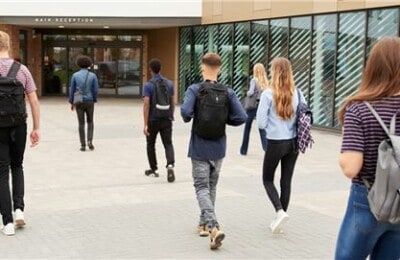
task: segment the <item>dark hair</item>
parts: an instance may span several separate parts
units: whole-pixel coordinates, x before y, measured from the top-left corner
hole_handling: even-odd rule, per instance
[[[92,65],[92,61],[91,58],[85,55],[81,55],[77,57],[76,63],[78,67],[83,68],[87,68],[91,66]]]
[[[207,66],[212,67],[220,67],[222,63],[219,55],[215,53],[206,53],[202,58],[201,63]]]
[[[161,61],[159,59],[153,58],[155,59],[151,59],[149,63],[149,66],[152,72],[158,74],[160,72],[161,68]]]
[[[384,97],[392,96],[398,94],[400,83],[400,37],[384,37],[375,44],[371,50],[364,70],[359,88],[355,95],[346,100],[339,111],[338,116],[341,123],[343,124],[345,111],[347,106],[354,102],[367,101],[380,99]]]

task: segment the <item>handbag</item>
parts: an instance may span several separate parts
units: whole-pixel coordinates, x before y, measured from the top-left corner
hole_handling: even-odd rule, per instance
[[[256,87],[254,93],[250,96],[246,96],[245,98],[245,102],[244,106],[245,110],[249,110],[256,109],[258,106],[259,101],[261,92],[259,91],[258,87]]]
[[[83,103],[83,92],[81,90],[77,89],[74,93],[73,104],[76,105],[82,103]]]
[[[78,87],[74,93],[73,104],[76,105],[83,103],[83,91],[80,89]],[[89,74],[89,70],[88,72],[85,79],[84,88],[86,88],[88,76]]]

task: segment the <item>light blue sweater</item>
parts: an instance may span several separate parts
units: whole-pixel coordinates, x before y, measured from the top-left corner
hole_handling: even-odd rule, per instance
[[[286,140],[294,138],[297,136],[296,125],[296,112],[298,104],[298,96],[297,91],[294,92],[293,101],[292,99],[294,113],[292,118],[289,120],[284,120],[280,118],[277,114],[275,105],[273,99],[273,94],[272,89],[268,88],[261,95],[256,117],[259,129],[266,129],[267,139],[276,140]],[[301,99],[305,104],[305,98],[300,90]]]

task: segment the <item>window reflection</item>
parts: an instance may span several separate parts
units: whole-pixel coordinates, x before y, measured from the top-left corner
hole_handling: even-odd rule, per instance
[[[310,97],[310,104],[313,114],[314,124],[324,126],[331,127],[333,119],[334,89],[335,80],[334,69],[335,58],[336,38],[336,15],[321,15],[314,18],[313,38],[311,82]]]

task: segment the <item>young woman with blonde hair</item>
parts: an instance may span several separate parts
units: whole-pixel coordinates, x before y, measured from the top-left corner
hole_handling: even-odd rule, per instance
[[[387,136],[377,120],[364,102],[367,100],[381,118],[384,124],[389,127],[392,116],[400,111],[400,37],[385,37],[377,42],[372,49],[368,58],[362,77],[360,87],[355,95],[346,100],[339,112],[339,118],[343,126],[343,137],[340,158],[340,166],[345,176],[351,179],[351,186],[347,209],[340,230],[337,241],[335,259],[366,259],[369,255],[369,259],[400,259],[400,224],[394,224],[378,222],[371,212],[367,196],[368,192],[364,182],[365,179],[371,186],[374,182],[378,155],[378,146]],[[400,120],[396,120],[396,135],[400,135]]]
[[[253,97],[254,94],[258,100],[260,95],[268,86],[268,81],[264,65],[261,63],[256,63],[253,68],[253,77],[250,82],[250,86],[247,92],[247,97]],[[242,143],[240,150],[241,155],[247,155],[250,134],[252,122],[256,116],[258,106],[254,106],[256,107],[246,108],[247,118],[245,125]],[[262,147],[265,152],[267,145],[266,134],[264,129],[259,129],[260,136]]]
[[[294,83],[290,60],[280,57],[273,59],[271,66],[271,79],[270,86],[262,93],[257,113],[257,120],[259,128],[266,130],[268,147],[265,153],[263,167],[263,183],[268,196],[272,203],[276,211],[277,215],[270,225],[272,233],[283,233],[283,226],[289,218],[287,211],[289,203],[291,188],[291,182],[298,153],[296,141],[297,134],[296,127],[296,112],[298,104],[298,94],[300,98],[305,104],[305,99],[301,91],[297,91]],[[279,163],[281,163],[280,196],[274,184],[274,177],[276,169]]]

